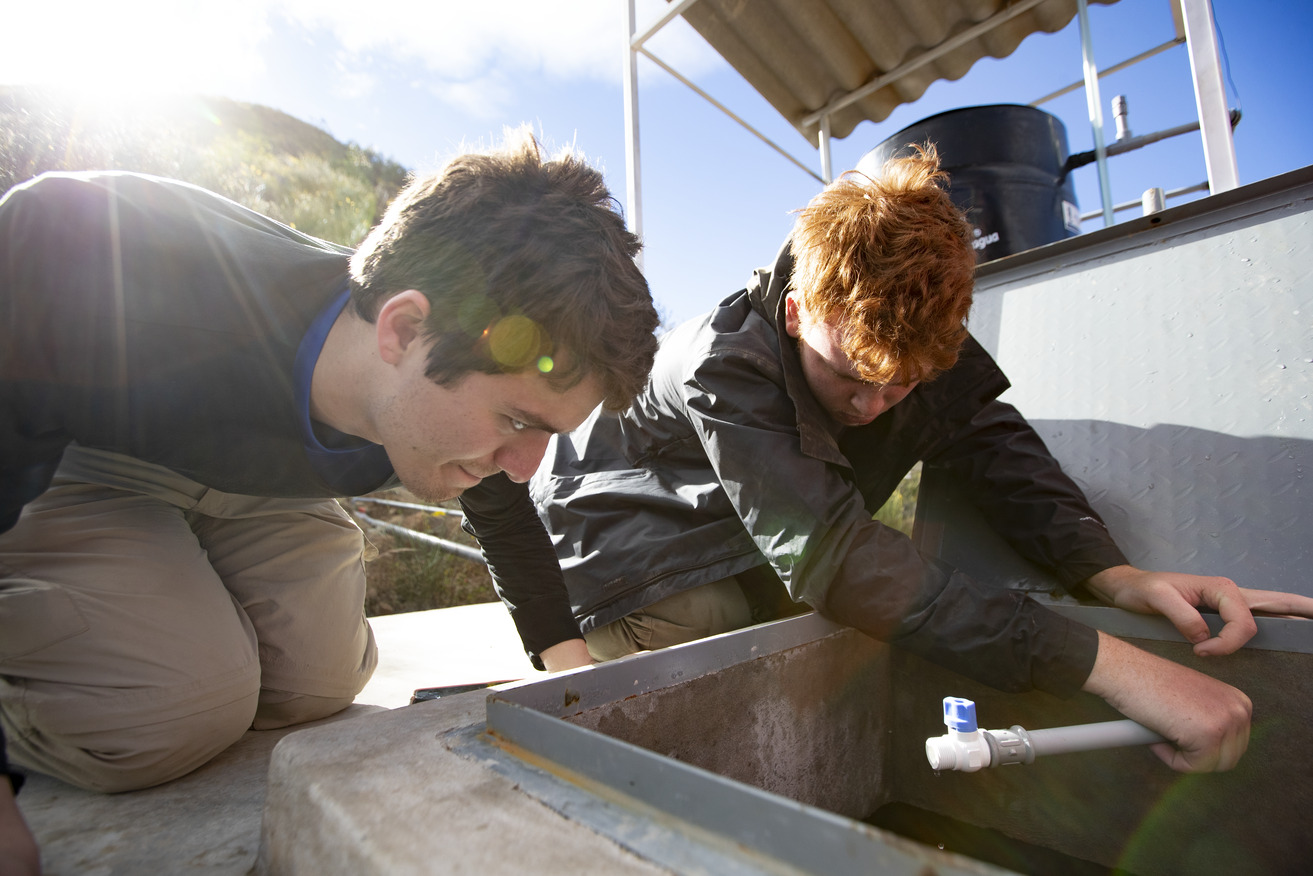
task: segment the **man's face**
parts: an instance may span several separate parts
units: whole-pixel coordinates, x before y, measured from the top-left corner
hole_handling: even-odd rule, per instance
[[[864,426],[904,399],[918,385],[874,384],[862,379],[852,361],[840,347],[840,331],[831,324],[812,319],[805,319],[797,293],[790,293],[786,299],[786,333],[798,340],[801,365],[809,389],[830,417],[842,426]]]
[[[379,441],[383,444],[400,480],[409,490],[428,502],[454,498],[483,478],[504,471],[515,482],[528,481],[540,463],[551,434],[575,430],[604,397],[594,378],[589,377],[565,392],[557,392],[536,369],[510,374],[469,373],[450,386],[440,386],[424,375],[422,357],[415,357],[389,397],[380,403],[376,420]]]

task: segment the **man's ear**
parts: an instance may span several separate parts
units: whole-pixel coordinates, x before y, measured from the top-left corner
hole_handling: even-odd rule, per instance
[[[380,357],[390,365],[397,365],[409,349],[417,343],[422,345],[424,334],[424,322],[430,311],[430,303],[422,292],[413,289],[398,293],[384,302],[375,321],[376,336]]]
[[[800,312],[801,305],[797,291],[789,291],[785,297],[785,325],[786,333],[791,337],[796,339],[800,337],[800,325],[801,321]]]

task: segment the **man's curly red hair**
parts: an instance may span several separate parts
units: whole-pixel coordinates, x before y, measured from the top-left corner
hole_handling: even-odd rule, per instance
[[[950,199],[934,146],[927,144],[910,157],[889,160],[876,178],[852,170],[830,185],[799,212],[791,240],[795,263],[792,286],[801,297],[803,320],[822,321],[839,329],[840,345],[864,379],[877,384],[906,384],[930,379],[954,365],[966,333],[965,321],[971,304],[975,263],[971,226]]]

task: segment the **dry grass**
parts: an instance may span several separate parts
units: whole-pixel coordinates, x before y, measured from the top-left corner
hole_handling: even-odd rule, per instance
[[[498,601],[489,573],[483,564],[376,529],[361,521],[367,539],[377,548],[378,556],[367,563],[366,616],[373,616]],[[371,517],[476,548],[478,544],[460,529],[459,518],[371,503],[362,503],[357,507]],[[921,470],[919,464],[903,481],[896,492],[874,517],[880,521],[910,534],[914,517]],[[417,499],[402,490],[376,494],[381,498],[416,503]],[[344,501],[349,510],[356,506]],[[452,501],[449,506],[454,509],[459,506]]]
[[[902,480],[896,490],[875,514],[874,519],[890,527],[901,531],[908,535],[912,535],[922,468],[919,461]]]
[[[367,588],[365,610],[367,616],[373,616],[498,601],[485,565],[454,554],[381,531],[361,522],[367,538],[377,549],[378,555],[366,564]],[[344,503],[350,509],[358,507],[371,517],[476,548],[478,544],[459,528],[459,518],[371,503]],[[398,501],[416,502],[414,498],[401,491],[390,491],[380,497]]]

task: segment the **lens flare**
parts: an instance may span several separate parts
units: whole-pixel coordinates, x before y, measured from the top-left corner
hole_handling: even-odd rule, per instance
[[[502,318],[489,327],[487,338],[489,351],[496,364],[509,371],[517,371],[537,360],[543,347],[543,332],[533,320],[521,315],[511,315]]]

